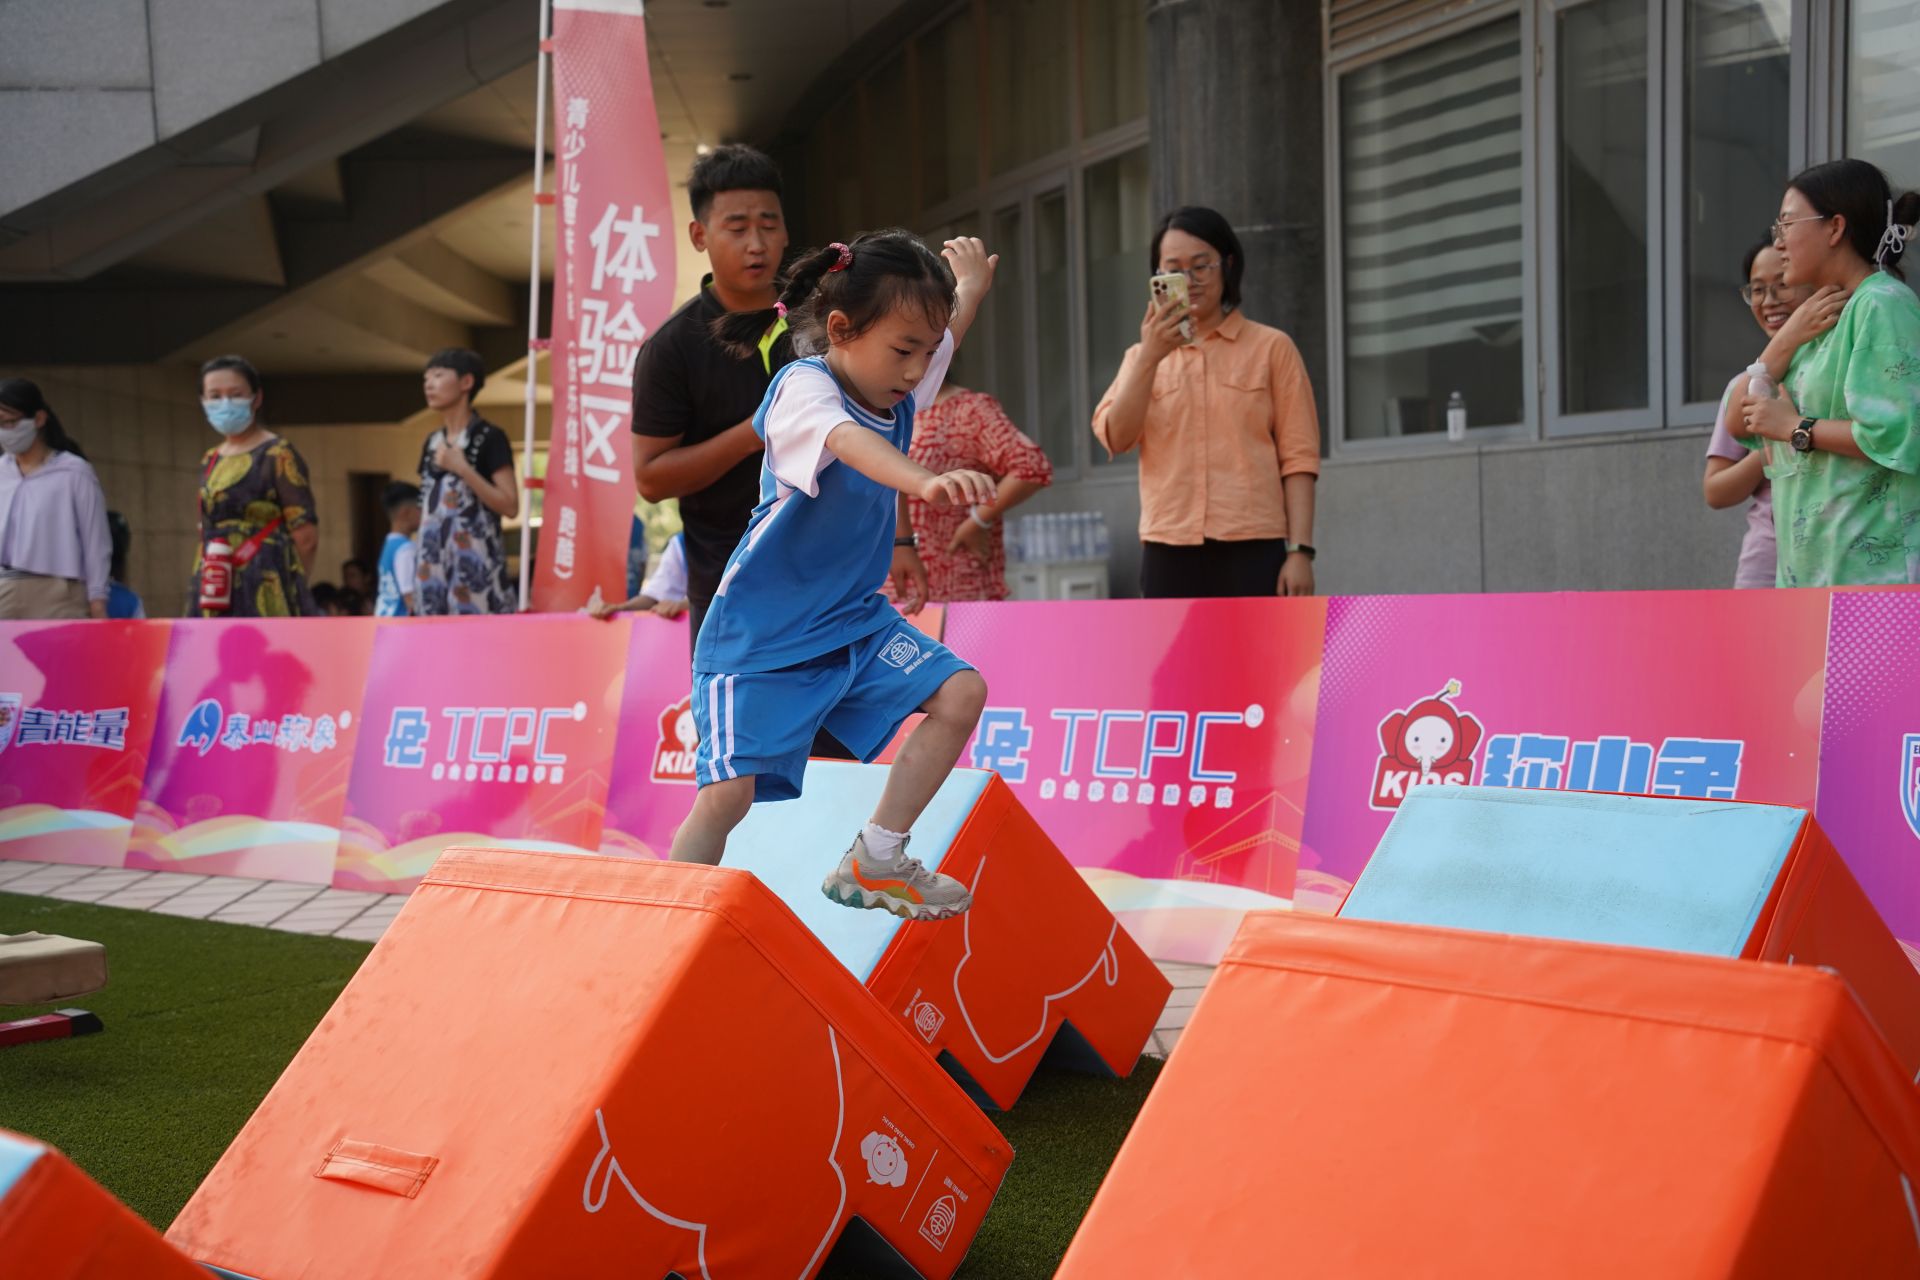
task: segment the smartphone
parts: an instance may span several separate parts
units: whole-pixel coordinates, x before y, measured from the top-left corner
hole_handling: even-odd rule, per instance
[[[1157,303],[1172,299],[1184,313],[1188,304],[1188,279],[1184,273],[1173,272],[1151,276],[1150,285],[1153,299]],[[1179,327],[1183,342],[1190,345],[1194,340],[1191,320],[1183,315]]]

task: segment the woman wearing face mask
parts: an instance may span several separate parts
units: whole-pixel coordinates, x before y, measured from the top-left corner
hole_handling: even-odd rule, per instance
[[[1737,588],[1770,588],[1775,585],[1777,566],[1771,490],[1764,474],[1765,450],[1749,452],[1735,438],[1746,433],[1741,415],[1749,374],[1744,370],[1730,382],[1720,403],[1707,455],[1703,491],[1708,507],[1723,510],[1748,501],[1747,524],[1733,584]],[[1809,285],[1784,282],[1785,260],[1768,234],[1746,252],[1742,272],[1747,281],[1740,291],[1756,322],[1769,337],[1779,343],[1785,360],[1802,344],[1833,326],[1847,297],[1847,290],[1823,290],[1816,306],[1802,306],[1814,291]]]
[[[1779,586],[1920,584],[1920,300],[1901,281],[1901,260],[1911,226],[1920,216],[1920,194],[1894,195],[1882,171],[1867,162],[1847,159],[1814,166],[1795,177],[1786,190],[1772,234],[1785,259],[1785,282],[1815,286],[1816,294],[1802,307],[1816,307],[1850,289],[1834,327],[1786,353],[1777,335],[1762,358],[1781,387],[1777,397],[1745,395],[1741,411],[1751,448],[1767,443],[1778,536]]]
[[[0,521],[0,620],[106,618],[111,547],[104,495],[96,475],[33,381],[16,378],[0,380]]]
[[[201,370],[202,407],[211,426],[225,438],[202,458],[200,497],[200,550],[195,562],[192,614],[199,616],[277,617],[317,615],[305,567],[316,551],[318,536],[312,492],[305,463],[291,444],[267,431],[258,421],[262,399],[259,373],[238,355],[210,360]]]

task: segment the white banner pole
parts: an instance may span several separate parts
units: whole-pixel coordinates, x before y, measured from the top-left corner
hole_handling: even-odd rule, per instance
[[[546,117],[550,58],[551,0],[540,0],[537,65],[536,127],[534,141],[534,180],[531,223],[528,337],[523,443],[522,517],[520,531],[519,611],[530,611],[530,586],[532,567],[530,540],[534,486],[535,439],[540,341],[539,329],[542,276],[542,200],[546,154]]]

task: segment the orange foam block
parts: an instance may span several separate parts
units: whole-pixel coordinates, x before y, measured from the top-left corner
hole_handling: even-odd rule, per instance
[[[167,1234],[193,1258],[249,1280],[359,1280],[364,1277],[681,1277],[812,1276],[854,1220],[853,1240],[914,1275],[945,1278],[957,1269],[1012,1158],[1004,1139],[952,1080],[749,873],[722,868],[520,851],[453,850],[443,855]]]
[[[888,775],[887,767],[817,760],[809,763],[800,800],[757,806],[730,838],[724,864],[753,870],[888,1009],[967,1083],[982,1103],[1010,1108],[1058,1035],[1066,1063],[1126,1075],[1139,1059],[1172,986],[995,773],[973,769],[955,769],[914,827],[911,853],[926,865],[972,886],[974,905],[956,920],[906,923],[884,911],[848,909],[825,898],[820,884],[878,801]]]
[[[78,1169],[58,1151],[32,1139],[0,1129],[0,1275],[49,1280],[207,1280],[207,1274],[168,1244],[161,1235]]]
[[[1909,1074],[1920,1083],[1920,974],[1812,815],[1803,808],[1729,801],[1436,785],[1412,790],[1340,910],[1343,918],[1453,927],[1831,967],[1845,977]]]
[[[1114,1163],[1058,1273],[1059,1280],[1104,1280],[1116,1276],[1338,1276],[1348,1280],[1492,1276],[1737,1278],[1920,1275],[1914,1187],[1920,1180],[1920,1097],[1844,982],[1823,970],[1685,954],[1279,913],[1248,916]]]

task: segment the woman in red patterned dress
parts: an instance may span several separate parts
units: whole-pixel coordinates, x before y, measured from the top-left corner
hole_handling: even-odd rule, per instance
[[[911,606],[935,602],[1001,600],[1008,596],[1002,523],[1006,513],[1052,482],[1052,468],[1040,446],[1018,429],[993,396],[949,384],[943,387],[934,404],[916,415],[910,458],[938,474],[958,467],[980,471],[999,479],[994,501],[973,507],[934,507],[919,499],[909,499],[910,519],[919,543],[919,558],[926,571],[926,582],[907,584],[904,592],[889,580],[888,597]]]

